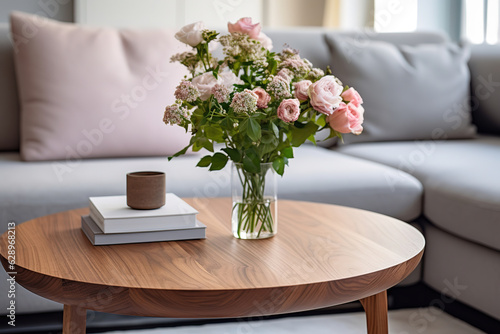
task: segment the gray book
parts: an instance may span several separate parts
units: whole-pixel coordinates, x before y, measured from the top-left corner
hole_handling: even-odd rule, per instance
[[[181,240],[200,239],[206,239],[206,225],[198,221],[196,221],[195,227],[186,227],[167,230],[146,232],[126,233],[104,233],[89,215],[81,217],[81,226],[83,231],[93,245],[105,245],[124,244],[137,243]]]
[[[113,196],[89,197],[90,215],[94,221],[104,233],[144,232],[196,227],[196,216],[198,212],[182,199],[172,193],[166,193],[166,203],[163,207],[152,210],[136,210],[127,206],[126,200],[126,196]]]

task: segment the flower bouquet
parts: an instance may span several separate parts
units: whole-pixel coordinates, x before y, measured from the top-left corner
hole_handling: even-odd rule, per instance
[[[175,89],[176,103],[166,107],[163,120],[166,124],[183,126],[192,136],[188,145],[168,159],[184,154],[190,147],[194,151],[205,149],[211,153],[202,157],[197,166],[217,170],[222,169],[230,159],[233,163],[233,233],[235,237],[249,239],[270,237],[276,234],[276,193],[266,189],[275,186],[276,181],[269,180],[268,173],[276,173],[282,176],[289,159],[293,158],[293,148],[301,145],[308,140],[316,144],[315,133],[327,129],[329,136],[342,138],[343,133],[361,134],[363,117],[362,99],[356,90],[343,85],[330,71],[316,68],[306,59],[301,58],[298,51],[287,47],[278,53],[271,51],[272,42],[261,30],[260,24],[252,24],[251,18],[243,18],[234,24],[228,23],[229,34],[221,36],[215,31],[207,29],[199,22],[185,26],[176,35],[176,39],[193,47],[192,51],[174,55],[171,60],[185,65],[190,73]],[[216,59],[210,50],[215,43],[222,45],[223,59]],[[214,152],[214,143],[224,143],[222,150]]]

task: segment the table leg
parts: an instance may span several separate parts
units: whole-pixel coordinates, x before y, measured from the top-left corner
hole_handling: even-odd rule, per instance
[[[388,313],[387,294],[386,290],[377,294],[360,300],[366,314],[367,324],[367,334],[388,334]]]
[[[86,334],[86,309],[81,308],[76,306],[68,305],[64,305],[63,318],[63,334]]]

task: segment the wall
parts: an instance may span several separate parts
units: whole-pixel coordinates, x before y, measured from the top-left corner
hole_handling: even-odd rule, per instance
[[[37,14],[63,21],[84,23],[92,25],[107,25],[119,27],[149,27],[153,26],[172,27],[179,27],[190,22],[202,20],[210,27],[218,28],[225,27],[227,21],[235,21],[242,16],[251,16],[255,22],[262,22],[263,26],[278,27],[301,26],[319,26],[323,25],[325,3],[329,0],[185,0],[0,0],[0,22],[8,22],[8,16],[11,11],[16,10]],[[356,0],[363,2],[368,0]]]
[[[338,20],[333,20],[335,25],[346,29],[364,26],[373,14],[373,0],[229,0],[75,0],[0,0],[0,22],[8,22],[8,16],[11,11],[16,10],[37,14],[63,21],[71,22],[80,18],[74,16],[75,7],[82,12],[79,6],[85,1],[92,12],[93,17],[86,17],[87,22],[94,24],[101,24],[107,21],[109,25],[121,26],[125,25],[134,26],[146,25],[154,21],[163,22],[164,26],[179,27],[185,23],[208,18],[207,25],[215,27],[223,27],[228,20],[233,21],[247,13],[255,17],[255,21],[261,21],[264,26],[277,27],[302,26],[321,26],[324,22],[325,8],[339,8],[339,15]],[[460,40],[461,12],[462,0],[418,0],[418,15],[417,30],[439,30],[449,35],[452,40]],[[143,9],[139,11],[145,19],[137,21],[137,6],[140,2]],[[118,1],[121,7],[116,11]]]
[[[461,14],[462,0],[418,0],[418,7],[417,30],[436,30],[441,31],[449,35],[451,39],[456,41],[460,40]]]
[[[125,27],[148,28],[156,27],[173,28],[179,28],[187,24],[198,21],[203,21],[207,27],[216,29],[226,27],[228,21],[234,22],[241,17],[250,16],[257,22],[262,22],[262,0],[140,0],[75,0],[76,17],[74,21],[91,25],[105,25],[117,27]]]
[[[309,26],[323,26],[324,11],[326,0],[268,0],[264,2],[264,25],[268,27],[274,27]]]
[[[74,6],[72,0],[0,0],[0,22],[9,22],[9,12],[16,10],[36,14],[38,15],[56,19],[61,21],[72,22],[74,19]]]

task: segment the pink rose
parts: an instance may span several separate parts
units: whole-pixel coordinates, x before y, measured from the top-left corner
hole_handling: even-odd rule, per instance
[[[249,35],[250,38],[254,39],[258,39],[261,29],[261,27],[259,23],[255,24],[252,24],[252,19],[248,17],[247,17],[239,19],[235,24],[228,22],[228,31],[231,33],[238,32],[243,33]]]
[[[258,98],[257,103],[257,107],[261,109],[269,107],[268,106],[269,101],[270,103],[271,97],[264,89],[260,87],[256,87],[253,91],[257,96]]]
[[[311,100],[311,104],[315,110],[327,115],[331,115],[334,111],[339,105],[342,101],[340,94],[342,93],[343,87],[339,84],[334,76],[329,75],[325,76],[318,81],[309,86],[308,93]]]
[[[356,107],[353,103],[348,103],[347,105],[343,102],[341,102],[338,108],[332,114],[327,117],[327,121],[331,128],[341,133],[352,133],[358,135],[363,131],[362,123],[363,121],[364,108],[361,106]]]
[[[303,101],[307,100],[309,98],[308,94],[308,90],[312,83],[310,80],[303,80],[294,84],[295,89],[295,93],[294,93],[296,98]]]
[[[351,87],[351,88],[348,89],[341,94],[342,98],[350,104],[352,104],[357,107],[359,107],[363,102],[363,101],[360,95],[355,89]]]
[[[300,103],[298,99],[284,99],[280,104],[277,110],[278,119],[279,118],[285,122],[289,122],[289,123],[293,122],[297,120],[300,114]]]
[[[192,85],[197,88],[200,93],[200,99],[203,101],[207,100],[211,95],[212,93],[212,89],[216,84],[220,83],[220,80],[216,79],[213,74],[212,72],[207,72],[203,74],[196,77],[192,79]]]

